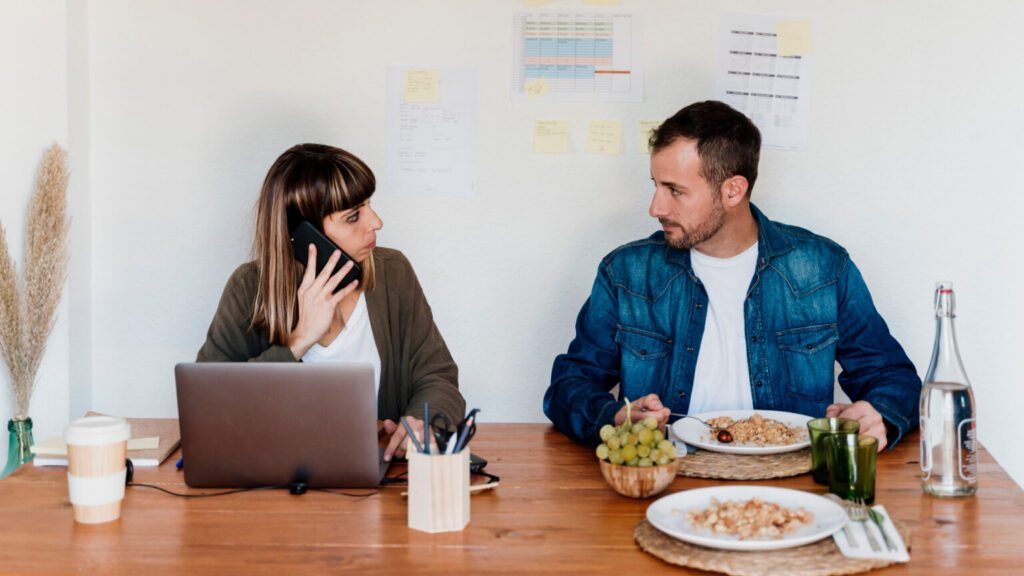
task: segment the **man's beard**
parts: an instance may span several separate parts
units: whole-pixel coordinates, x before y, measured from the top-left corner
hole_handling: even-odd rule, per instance
[[[726,214],[720,198],[715,196],[708,219],[689,230],[678,223],[664,218],[659,218],[660,224],[676,227],[681,236],[669,238],[666,233],[666,240],[670,247],[679,250],[688,250],[714,236],[724,224]]]

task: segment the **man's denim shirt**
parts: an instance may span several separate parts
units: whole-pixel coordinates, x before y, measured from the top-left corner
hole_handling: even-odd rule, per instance
[[[839,383],[851,400],[868,400],[897,431],[894,441],[918,424],[918,405],[921,383],[914,367],[875,308],[864,280],[842,246],[801,228],[772,222],[751,204],[759,229],[757,266],[744,303],[748,364],[754,408],[823,416],[834,395],[834,362],[842,366]],[[596,444],[600,427],[611,422],[623,403],[607,392],[621,382],[619,395],[633,400],[654,392],[673,413],[687,414],[708,307],[708,294],[691,267],[689,251],[669,248],[661,231],[646,239],[621,246],[603,259],[589,299],[582,307],[568,352],[555,358],[551,384],[544,397],[544,411],[558,429],[576,440]]]

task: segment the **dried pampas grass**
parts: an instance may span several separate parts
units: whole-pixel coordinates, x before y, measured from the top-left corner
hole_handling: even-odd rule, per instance
[[[0,222],[0,353],[9,373],[11,390],[16,408],[14,419],[23,419],[27,417],[38,369],[45,352],[46,343],[54,325],[68,266],[67,238],[69,226],[66,193],[68,182],[67,153],[55,143],[45,154],[37,176],[36,186],[30,201],[26,231],[24,277],[19,291],[17,272],[6,242],[6,232]]]

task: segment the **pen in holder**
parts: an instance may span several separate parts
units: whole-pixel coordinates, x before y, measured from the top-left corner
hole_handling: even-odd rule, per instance
[[[407,453],[408,467],[408,527],[418,530],[431,533],[463,530],[470,520],[469,449],[450,455],[434,454],[428,455],[411,450]]]

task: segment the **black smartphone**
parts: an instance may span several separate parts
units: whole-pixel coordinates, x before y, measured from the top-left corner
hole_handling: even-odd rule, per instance
[[[352,259],[332,241],[307,221],[303,221],[292,231],[291,238],[296,260],[304,265],[308,264],[309,256],[309,245],[313,244],[316,248],[316,275],[320,274],[327,265],[328,260],[335,250],[341,251],[341,256],[331,272],[332,275]],[[335,293],[354,281],[361,278],[362,270],[358,262],[354,262],[351,269],[333,291]]]
[[[480,472],[487,464],[487,460],[484,459],[476,455],[471,453],[470,456],[470,460],[469,464],[471,473],[475,474]]]

